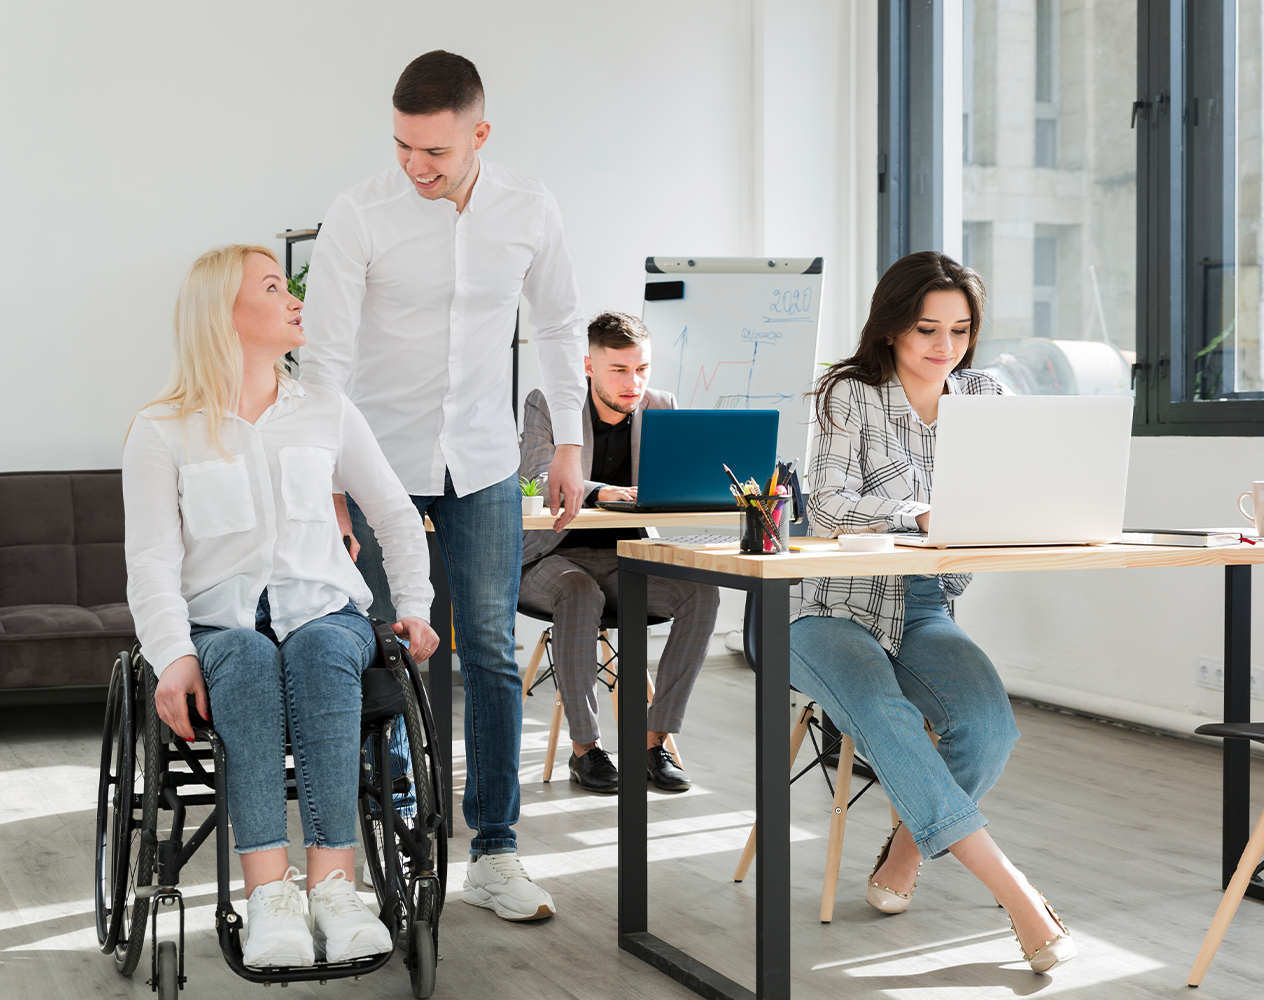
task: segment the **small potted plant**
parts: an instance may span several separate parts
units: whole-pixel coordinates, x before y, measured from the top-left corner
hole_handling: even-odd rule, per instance
[[[520,477],[520,485],[522,496],[522,512],[524,516],[540,515],[543,510],[545,498],[541,491],[541,484],[538,478],[526,479]]]

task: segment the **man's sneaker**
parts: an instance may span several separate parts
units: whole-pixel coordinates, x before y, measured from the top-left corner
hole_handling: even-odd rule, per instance
[[[347,879],[344,871],[340,869],[332,872],[320,883],[311,889],[309,896],[311,935],[317,955],[327,962],[343,962],[392,951],[392,942],[388,928],[366,906],[356,892],[353,882]]]
[[[608,753],[600,747],[593,747],[581,756],[572,753],[569,761],[570,781],[584,789],[604,794],[617,793],[619,788],[619,774]]]
[[[483,855],[468,864],[463,890],[463,898],[467,903],[491,909],[503,919],[514,921],[528,921],[552,917],[556,912],[551,896],[531,881],[515,852],[492,855]]]
[[[290,867],[281,880],[260,885],[251,894],[247,901],[246,939],[243,948],[243,964],[254,967],[277,967],[312,966],[315,960],[312,935],[303,914],[302,893],[292,880],[300,874],[296,868]]]
[[[660,744],[647,750],[647,779],[651,781],[660,789],[670,791],[683,791],[691,788],[691,782],[688,776],[677,764],[673,756]]]

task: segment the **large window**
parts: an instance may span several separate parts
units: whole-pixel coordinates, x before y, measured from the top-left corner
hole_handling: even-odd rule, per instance
[[[1261,180],[1262,158],[1261,51],[1264,4],[1259,0],[1188,0],[1162,3],[1142,2],[1139,37],[1138,160],[1146,193],[1140,217],[1139,247],[1147,265],[1140,276],[1142,321],[1139,366],[1145,391],[1143,432],[1264,434],[1264,381],[1261,377]]]
[[[928,0],[880,0],[879,257],[882,266],[914,249],[954,247],[988,282],[989,302],[976,362],[1020,393],[1134,394],[1138,434],[1264,434],[1264,0],[961,0],[961,22],[947,23],[947,6]],[[929,155],[941,184],[919,185],[913,166]],[[960,146],[944,137],[955,135],[960,111]],[[916,224],[925,215],[939,226]]]
[[[1018,393],[1127,394],[1135,355],[1135,142],[1128,125],[1136,77],[1135,48],[1119,42],[1136,38],[1136,0],[964,0],[963,87],[962,256],[983,275],[989,289],[989,305],[976,365],[988,369]]]

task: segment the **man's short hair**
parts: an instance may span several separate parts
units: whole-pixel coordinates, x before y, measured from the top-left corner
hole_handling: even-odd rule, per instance
[[[428,115],[451,111],[459,115],[476,108],[481,112],[484,100],[484,91],[478,71],[470,60],[462,56],[442,50],[434,50],[418,57],[407,66],[398,80],[392,99],[394,108],[404,115]]]
[[[625,313],[609,311],[604,312],[593,319],[588,326],[588,340],[590,348],[599,347],[617,350],[639,345],[648,341],[650,337],[650,332],[644,323],[638,318]]]

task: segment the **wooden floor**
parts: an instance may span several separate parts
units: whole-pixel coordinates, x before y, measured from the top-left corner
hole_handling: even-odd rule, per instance
[[[1001,782],[983,802],[993,835],[1071,925],[1081,957],[1047,977],[1035,977],[1021,961],[1006,919],[983,888],[950,857],[925,865],[912,908],[904,916],[884,917],[864,905],[863,882],[888,830],[887,802],[876,788],[858,802],[849,818],[835,922],[822,926],[817,917],[829,800],[819,775],[802,779],[793,793],[794,997],[986,998],[1043,995],[1108,999],[1188,996],[1184,979],[1219,898],[1220,762],[1217,749],[1017,705],[1022,739]],[[560,915],[544,923],[514,925],[459,900],[465,830],[457,829],[435,997],[499,1000],[693,997],[685,989],[615,946],[616,884],[616,798],[582,794],[569,785],[563,755],[551,784],[540,781],[550,699],[529,699],[522,758],[521,852],[531,873],[553,893]],[[130,982],[96,948],[91,899],[93,826],[101,707],[68,706],[58,709],[0,708],[0,998],[148,997],[149,948]],[[754,875],[740,886],[730,880],[752,809],[752,674],[734,657],[710,659],[697,685],[680,749],[696,787],[686,794],[651,796],[652,931],[748,986],[753,984]],[[188,909],[187,997],[257,996],[258,991],[226,970],[212,933],[213,852],[205,848],[184,873]],[[1264,905],[1246,901],[1197,996],[1219,998],[1258,998],[1264,978]],[[288,997],[408,997],[408,976],[399,962],[361,981],[291,986]],[[174,931],[174,916],[162,915],[159,933]]]

